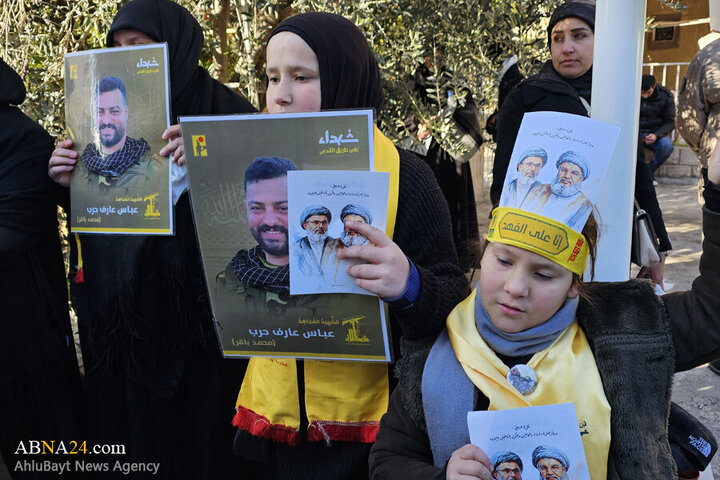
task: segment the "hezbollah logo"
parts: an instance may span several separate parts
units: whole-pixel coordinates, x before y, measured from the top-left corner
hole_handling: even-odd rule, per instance
[[[69,78],[73,80],[77,80],[78,76],[77,69],[77,65],[70,65],[69,68]]]
[[[364,316],[360,316],[356,317],[352,317],[347,319],[342,322],[342,325],[349,325],[348,331],[345,339],[346,343],[369,343],[370,341],[361,325],[360,326],[360,321],[366,317]]]
[[[205,157],[208,155],[207,150],[206,139],[205,135],[192,135],[193,152],[195,157]]]
[[[143,201],[148,202],[144,215],[146,217],[158,217],[161,215],[158,209],[156,204],[159,193],[155,193],[144,197]]]

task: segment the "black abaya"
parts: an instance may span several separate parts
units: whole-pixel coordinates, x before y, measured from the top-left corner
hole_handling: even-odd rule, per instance
[[[41,127],[33,122],[16,107],[25,98],[25,89],[20,77],[0,58],[0,305],[2,309],[0,316],[0,452],[14,478],[48,478],[36,472],[22,472],[15,469],[18,461],[36,459],[40,456],[15,455],[19,442],[31,440],[76,440],[81,438],[80,420],[81,383],[68,312],[67,291],[58,229],[57,206],[61,193],[59,187],[47,176],[47,161],[53,149],[53,140]]]
[[[86,373],[88,423],[92,441],[123,443],[128,447],[124,460],[111,456],[108,460],[159,462],[161,466],[156,478],[189,479],[207,478],[222,479],[237,476],[237,467],[232,466],[231,444],[234,433],[229,420],[234,412],[234,400],[247,363],[242,360],[223,360],[215,336],[207,291],[190,208],[189,193],[183,193],[175,206],[175,237],[81,235],[81,252],[83,262],[83,280],[76,276],[78,250],[74,250],[71,270],[73,302],[78,314]],[[133,0],[118,11],[107,37],[108,46],[112,46],[114,32],[123,29],[139,30],[155,40],[168,42],[173,119],[181,115],[227,113],[246,113],[255,111],[249,102],[212,78],[198,63],[203,37],[199,24],[186,9],[169,0]]]

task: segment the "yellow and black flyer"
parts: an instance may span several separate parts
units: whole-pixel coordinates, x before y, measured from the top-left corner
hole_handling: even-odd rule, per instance
[[[373,128],[373,110],[350,110],[299,114],[258,114],[223,116],[181,117],[194,217],[217,333],[225,357],[263,356],[384,362],[392,360],[386,312],[383,302],[374,295],[350,293],[327,293],[292,295],[290,288],[292,250],[296,242],[290,222],[314,226],[320,246],[313,251],[308,250],[308,256],[332,255],[339,242],[339,234],[328,235],[340,228],[340,216],[362,213],[362,206],[342,209],[348,204],[361,204],[356,195],[317,211],[312,205],[293,206],[288,191],[288,180],[297,171],[317,173],[317,181],[328,171],[342,172],[340,184],[351,183],[352,178],[374,171]],[[292,213],[298,208],[309,213],[304,220]]]
[[[65,60],[66,119],[68,136],[78,154],[78,162],[71,179],[71,204],[70,227],[72,232],[107,234],[148,234],[173,235],[170,164],[168,158],[159,156],[158,152],[166,143],[161,137],[170,121],[167,45],[163,43],[132,47],[92,50],[67,54]]]

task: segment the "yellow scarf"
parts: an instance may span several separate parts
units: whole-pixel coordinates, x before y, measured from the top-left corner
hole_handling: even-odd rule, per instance
[[[308,421],[308,441],[348,441],[372,443],[375,439],[381,416],[386,412],[389,398],[388,366],[384,364],[311,360],[304,360],[305,405]],[[300,404],[297,374],[297,362],[293,359],[256,357],[251,359],[236,402],[236,414],[233,420],[234,425],[254,435],[294,445],[300,442]],[[399,153],[392,143],[375,127],[374,153],[375,171],[390,173],[390,181],[386,233],[392,238],[396,218],[399,192]]]
[[[584,333],[574,321],[549,348],[534,354],[528,364],[538,375],[537,388],[531,394],[522,395],[506,379],[509,369],[496,355],[479,334],[475,322],[475,304],[476,290],[470,295],[451,312],[447,320],[447,331],[456,356],[470,380],[490,401],[489,410],[507,409],[572,402],[576,409],[589,470],[592,479],[605,479],[610,441],[610,407],[607,401],[594,357]]]

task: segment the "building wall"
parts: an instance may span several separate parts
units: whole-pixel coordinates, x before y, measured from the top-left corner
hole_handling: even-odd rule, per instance
[[[710,23],[701,23],[693,25],[679,25],[674,27],[673,40],[655,40],[655,32],[651,31],[645,33],[644,63],[674,63],[689,62],[698,50],[698,39],[710,33]],[[655,0],[647,0],[647,17],[654,17],[654,22],[675,22],[684,23],[689,21],[709,18],[709,0],[686,0],[682,3],[689,8],[681,10],[675,10],[661,4]],[[687,68],[686,66],[679,66],[679,76],[677,73],[678,67],[672,66],[665,70],[665,81],[663,81],[663,69],[656,67],[652,71],[658,82],[673,90],[677,87],[675,82],[678,77],[681,81]],[[643,73],[650,73],[650,67],[643,67]]]
[[[653,32],[645,32],[645,47],[644,56],[645,62],[689,62],[698,50],[697,40],[710,32],[709,22],[695,25],[683,25],[675,27],[675,41],[653,41]],[[689,8],[681,10],[675,10],[662,4],[655,0],[647,0],[647,16],[654,18],[654,22],[671,21],[685,22],[709,18],[709,0],[686,0],[682,3]]]

